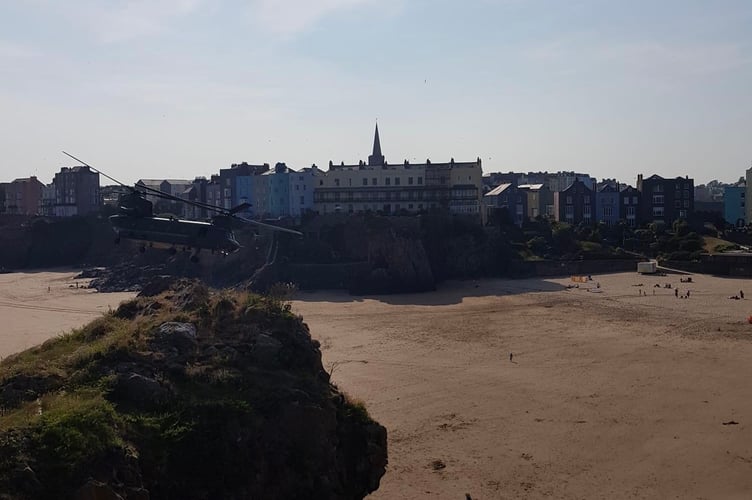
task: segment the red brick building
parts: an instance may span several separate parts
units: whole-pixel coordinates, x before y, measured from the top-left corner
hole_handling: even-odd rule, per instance
[[[6,185],[4,208],[6,214],[15,215],[34,215],[39,213],[42,194],[43,184],[34,176],[27,178],[19,178]]]

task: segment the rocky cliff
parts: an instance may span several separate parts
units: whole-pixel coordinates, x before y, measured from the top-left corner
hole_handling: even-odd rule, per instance
[[[333,386],[323,368],[318,343],[311,338],[306,324],[279,298],[241,293],[212,291],[196,281],[165,282],[147,287],[141,296],[79,330],[2,361],[0,370],[0,499],[50,498],[103,499],[228,499],[361,498],[377,488],[386,466],[386,430],[371,419],[362,404],[347,398]]]

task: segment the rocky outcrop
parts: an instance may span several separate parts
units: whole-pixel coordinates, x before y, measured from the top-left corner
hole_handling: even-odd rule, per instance
[[[357,499],[377,489],[386,466],[386,430],[370,418],[364,407],[336,391],[323,367],[317,341],[312,340],[306,325],[279,299],[237,292],[214,292],[197,282],[178,281],[159,294],[140,297],[78,331],[0,362],[0,402],[4,424],[0,437],[0,498],[152,499],[171,498]]]
[[[387,227],[370,231],[367,238],[368,250],[368,261],[371,265],[371,269],[367,273],[355,276],[351,283],[349,288],[352,293],[362,294],[367,293],[403,293],[435,290],[435,282],[426,253],[420,238],[406,232]]]

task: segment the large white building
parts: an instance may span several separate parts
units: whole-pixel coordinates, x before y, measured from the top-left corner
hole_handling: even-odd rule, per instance
[[[336,213],[380,212],[385,214],[416,213],[440,208],[447,209],[452,213],[482,216],[482,173],[481,160],[466,162],[433,163],[427,159],[425,163],[413,164],[406,161],[396,164],[388,164],[381,152],[379,134],[376,126],[373,151],[366,162],[350,165],[335,165],[330,162],[328,171],[319,176],[314,195],[314,209],[321,214]]]

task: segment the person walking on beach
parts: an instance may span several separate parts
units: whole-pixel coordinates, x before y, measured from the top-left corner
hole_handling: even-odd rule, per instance
[[[678,289],[679,288],[675,289],[675,297],[679,298],[678,297]]]
[[[509,357],[510,362],[514,361],[513,360],[513,354],[514,353],[510,352]]]
[[[744,292],[741,290],[740,289],[739,295],[741,299],[744,299]]]

